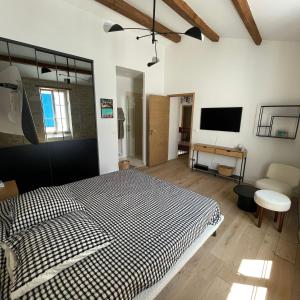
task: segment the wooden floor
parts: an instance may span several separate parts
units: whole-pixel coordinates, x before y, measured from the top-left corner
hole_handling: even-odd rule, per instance
[[[278,300],[300,299],[300,245],[297,240],[297,204],[294,199],[292,209],[286,217],[282,234],[278,233],[271,214],[266,212],[261,229],[257,228],[254,216],[237,208],[237,197],[233,192],[234,182],[188,169],[184,159],[177,159],[162,165],[143,170],[147,173],[217,200],[225,217],[224,221],[217,233],[217,237],[211,237],[161,293],[156,300],[209,299],[217,300],[222,299],[239,300],[250,299],[263,300],[267,299]]]

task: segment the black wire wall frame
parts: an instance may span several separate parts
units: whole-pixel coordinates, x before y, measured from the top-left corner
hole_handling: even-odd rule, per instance
[[[265,124],[261,123],[263,122],[263,117],[266,110],[266,109],[271,108],[299,108],[300,110],[300,105],[264,105],[260,107],[260,108],[257,127],[256,134],[256,136],[261,137],[277,138],[294,140],[296,139],[299,126],[300,118],[300,112],[298,111],[296,115],[285,115],[281,114],[271,115],[269,123]],[[273,127],[274,123],[274,119],[275,120],[280,118],[285,118],[294,119],[296,120],[296,124],[294,134],[293,136],[284,136],[276,135],[272,134]],[[262,135],[261,130],[264,129],[264,133]]]

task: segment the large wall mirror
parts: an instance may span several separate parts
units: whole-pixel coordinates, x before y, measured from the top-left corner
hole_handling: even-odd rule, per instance
[[[6,70],[11,66],[16,67],[20,73],[23,86],[27,96],[38,138],[39,143],[77,139],[96,138],[96,131],[95,108],[92,65],[91,62],[69,56],[64,56],[35,49],[34,47],[25,46],[11,42],[0,40],[0,73]],[[28,140],[24,136],[4,133],[0,131],[0,148],[28,144]]]
[[[74,180],[92,176],[98,174],[97,139],[96,120],[93,73],[93,62],[87,59],[9,40],[0,37],[0,115],[1,119],[0,126],[0,158],[1,162],[0,175],[0,180],[17,180],[22,192],[44,185],[60,184]],[[11,171],[13,160],[20,162],[14,167],[17,168],[25,162],[19,158],[29,153],[27,159],[32,160],[32,165],[36,164],[36,170],[27,172],[32,174],[30,183],[24,173]],[[37,146],[28,137],[20,126],[28,125],[30,122],[34,131]],[[27,103],[30,119],[18,116],[22,111],[25,102]],[[37,174],[42,171],[45,175],[39,184],[34,183]],[[44,160],[49,162],[49,168],[46,167]],[[10,162],[2,163],[9,158]],[[16,81],[16,89],[12,84]],[[35,158],[37,152],[39,156]],[[40,162],[36,163],[39,158]]]

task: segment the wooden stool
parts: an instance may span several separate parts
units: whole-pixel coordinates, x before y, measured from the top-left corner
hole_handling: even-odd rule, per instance
[[[278,232],[282,232],[283,223],[285,214],[290,208],[291,204],[291,200],[286,196],[283,194],[274,191],[268,190],[260,190],[256,192],[254,196],[254,200],[258,206],[256,215],[258,218],[258,227],[261,227],[262,220],[263,218],[263,214],[265,209],[273,211],[275,211],[274,222],[277,222],[279,215],[279,219]]]

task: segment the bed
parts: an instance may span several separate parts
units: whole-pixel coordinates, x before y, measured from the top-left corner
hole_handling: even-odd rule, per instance
[[[108,234],[113,238],[110,245],[94,253],[63,270],[52,278],[28,291],[17,299],[133,299],[137,300],[146,299],[153,299],[201,246],[216,230],[223,221],[219,206],[216,201],[179,187],[136,170],[130,169],[90,178],[55,188],[59,190],[59,195],[63,195],[62,188],[69,190],[76,201],[83,206],[86,214],[92,219]],[[10,299],[10,278],[5,269],[6,262],[3,251],[0,255],[1,271],[0,275],[1,285],[1,299]],[[38,192],[26,194],[31,203],[42,197]],[[53,203],[58,196],[54,196],[45,188],[43,192],[47,191],[46,203]],[[1,229],[1,239],[5,239],[6,232]],[[27,212],[29,220],[32,212]]]

